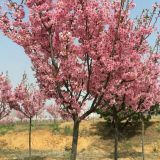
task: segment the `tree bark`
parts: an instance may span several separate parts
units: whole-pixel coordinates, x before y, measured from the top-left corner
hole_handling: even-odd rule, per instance
[[[71,154],[71,160],[76,160],[77,154],[77,146],[78,142],[79,130],[80,121],[76,119],[75,121],[74,119],[73,133],[72,145]]]
[[[32,157],[31,152],[31,132],[32,122],[32,118],[30,116],[29,121],[29,160],[31,160],[31,155]]]
[[[118,130],[118,125],[117,112],[116,108],[114,107],[113,111],[114,121],[114,160],[118,160],[118,133],[119,135]]]
[[[144,145],[144,120],[143,116],[141,116],[142,126],[142,141],[141,139],[142,143],[142,160],[145,160]]]

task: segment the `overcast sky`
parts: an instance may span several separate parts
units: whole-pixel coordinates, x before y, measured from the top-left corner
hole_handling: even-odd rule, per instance
[[[21,81],[22,75],[25,71],[28,75],[28,78],[30,82],[35,82],[31,68],[31,64],[29,59],[28,58],[24,53],[23,48],[14,43],[6,37],[1,33],[0,34],[0,72],[4,72],[8,71],[9,76],[14,86],[15,86]],[[150,8],[155,1],[156,3],[156,0],[135,0],[136,4],[136,10],[135,8],[132,12],[132,16],[138,15],[142,10],[144,8]],[[0,0],[0,4],[4,2],[4,0]]]

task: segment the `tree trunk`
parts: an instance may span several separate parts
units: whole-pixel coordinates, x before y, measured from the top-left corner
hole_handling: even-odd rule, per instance
[[[29,160],[31,160],[31,132],[32,122],[32,118],[30,116],[29,121]]]
[[[144,145],[144,120],[143,116],[141,117],[142,123],[142,141],[141,139],[142,143],[142,160],[145,160]]]
[[[72,143],[71,156],[71,160],[76,160],[77,152],[77,146],[78,142],[79,130],[80,121],[76,119],[77,120],[74,120],[73,135]]]
[[[118,125],[117,112],[116,108],[114,107],[113,113],[114,119],[114,160],[118,160],[118,134],[119,136],[118,129]]]
[[[118,160],[118,129],[115,123],[115,147],[114,156],[114,160]]]

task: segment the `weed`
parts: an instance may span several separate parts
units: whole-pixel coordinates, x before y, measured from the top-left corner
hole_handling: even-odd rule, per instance
[[[126,142],[125,144],[125,148],[128,152],[132,147],[132,143],[128,142]]]
[[[55,122],[51,125],[52,131],[54,134],[58,134],[59,133],[61,129],[59,123],[57,122]]]
[[[65,126],[64,131],[63,133],[65,133],[63,134],[67,136],[72,135],[73,131],[72,133],[72,130],[70,126]]]
[[[65,152],[64,156],[65,160],[70,160],[70,158],[71,152],[69,151],[67,152]]]

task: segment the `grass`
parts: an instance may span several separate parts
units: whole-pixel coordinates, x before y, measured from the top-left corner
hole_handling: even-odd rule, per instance
[[[132,149],[132,147],[133,144],[132,143],[128,141],[124,141],[124,146],[123,144],[124,148],[124,150],[125,148],[127,152],[130,152],[128,151]]]
[[[59,122],[55,122],[50,125],[50,126],[52,130],[53,133],[55,134],[59,134],[61,129],[60,127],[60,123]]]
[[[83,150],[79,152],[78,156],[78,160],[85,160],[83,159],[92,160],[99,160],[103,159],[107,157],[113,160],[113,144],[114,146],[113,132],[109,125],[107,127],[105,121],[99,120],[93,122],[87,121],[81,124],[80,131],[80,137],[88,138],[89,137],[93,137],[94,141],[88,148]],[[126,128],[120,139],[119,146],[119,152],[120,160],[130,157],[137,160],[141,160],[141,127],[134,125]],[[156,159],[160,159],[159,149],[160,147],[160,141],[157,140],[160,138],[159,132],[160,134],[160,119],[156,122],[151,122],[146,124],[145,141],[145,148],[147,152],[147,145],[151,145],[150,146],[151,153],[146,153],[147,160]],[[33,120],[32,128],[33,132],[40,130],[48,130],[52,133],[62,137],[67,136],[72,136],[72,123],[67,123],[47,121],[38,122]],[[47,160],[45,157],[56,160],[67,160],[69,157],[71,151],[65,150],[57,152],[53,151],[45,150],[46,151],[40,150],[33,150],[34,157],[39,156],[39,160]],[[21,132],[28,131],[28,122],[21,123],[17,122],[19,123],[4,125],[0,125],[0,136],[4,135],[11,132]],[[17,157],[17,160],[23,159],[27,158],[28,151],[22,150],[12,149],[14,150],[8,149],[0,149],[0,157]],[[84,126],[89,123],[89,127]],[[0,140],[0,144],[2,144],[1,142]]]
[[[68,125],[64,127],[63,130],[64,135],[69,136],[71,136],[73,133],[72,128]]]
[[[70,125],[66,125],[62,128],[60,127],[61,123],[62,122],[50,121],[44,121],[40,122],[36,121],[32,121],[32,131],[38,130],[42,130],[46,129],[50,130],[55,134],[62,134],[68,136],[68,135],[72,135],[72,129]],[[4,135],[9,132],[23,132],[28,131],[29,123],[27,122],[14,122],[16,123],[8,124],[0,124],[0,135]]]
[[[9,132],[13,132],[11,131],[17,132],[21,132],[28,131],[29,125],[29,123],[27,122],[14,122],[16,123],[8,124],[0,124],[0,135],[3,135]],[[32,121],[32,131],[37,130],[49,129],[50,131],[50,128],[53,132],[56,131],[54,132],[58,131],[59,133],[60,129],[60,122],[45,121],[41,122],[36,121]]]
[[[15,124],[11,124],[3,125],[5,124],[2,125],[1,123],[0,128],[0,135],[4,135],[10,131],[13,131],[15,126]]]

